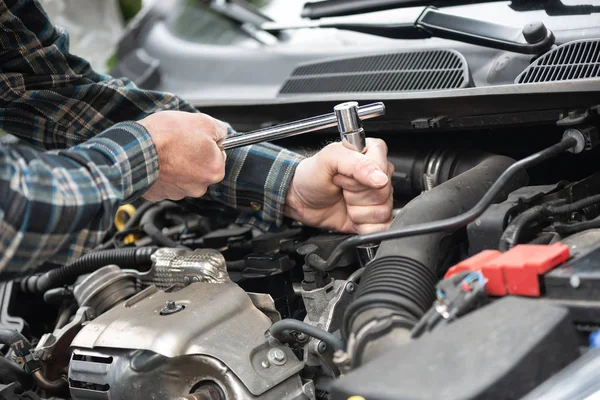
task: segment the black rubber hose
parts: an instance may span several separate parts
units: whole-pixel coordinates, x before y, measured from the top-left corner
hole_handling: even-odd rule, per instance
[[[185,247],[169,238],[157,227],[156,222],[159,216],[171,209],[179,208],[179,205],[169,202],[161,203],[149,209],[142,217],[140,223],[140,229],[153,239],[155,243],[161,246],[174,248],[181,247]]]
[[[576,223],[570,224],[554,224],[553,226],[555,230],[559,234],[564,237],[587,230],[600,228],[600,217],[596,217],[595,219]]]
[[[0,331],[0,344],[7,345],[12,349],[25,372],[29,374],[41,368],[41,362],[33,358],[31,354],[33,347],[27,338],[15,330],[13,330],[2,328]]]
[[[411,199],[430,189],[425,185],[425,181],[429,182],[436,186],[463,173],[495,155],[490,153],[471,149],[454,149],[450,148],[434,149],[430,147],[418,147],[412,146],[406,149],[395,150],[388,155],[388,159],[394,166],[395,171],[392,176],[392,182],[394,197],[398,199]]]
[[[124,232],[136,229],[142,217],[145,215],[146,211],[155,206],[155,203],[149,202],[145,202],[138,207],[133,215],[124,225],[123,229],[115,233],[112,238],[107,241],[96,248],[95,250],[101,250],[106,249],[112,246],[114,247],[117,235],[118,235],[122,232]]]
[[[18,365],[5,357],[0,356],[0,384],[4,384],[6,385],[15,382],[19,382],[22,387],[31,387],[31,377]]]
[[[270,334],[277,339],[283,342],[289,341],[289,331],[297,331],[320,340],[324,342],[334,350],[343,350],[345,347],[343,341],[333,334],[298,320],[292,319],[284,319],[274,323],[269,330]]]
[[[500,240],[499,247],[500,251],[505,251],[513,247],[518,244],[522,233],[525,228],[535,221],[544,221],[553,216],[569,214],[587,207],[600,203],[600,195],[594,195],[573,203],[556,206],[554,205],[541,205],[533,207],[517,216],[506,228]]]
[[[353,302],[349,306],[345,313],[343,329],[345,337],[354,336],[353,363],[359,364],[382,351],[391,344],[382,344],[395,329],[408,331],[430,308],[435,298],[435,286],[439,277],[447,267],[449,256],[463,239],[454,232],[463,225],[450,230],[435,231],[425,235],[399,238],[381,243],[375,259],[367,265]],[[394,220],[391,230],[398,230],[428,221],[448,220],[469,210],[488,194],[495,181],[516,162],[512,159],[500,155],[486,159],[479,165],[421,195],[406,205]],[[527,184],[528,178],[526,173],[521,169],[506,181],[490,200],[490,203],[505,199],[509,193]],[[380,343],[375,350],[371,342]]]
[[[317,253],[309,253],[305,259],[306,264],[321,271],[329,271],[334,268],[345,253],[358,245],[432,233],[444,231],[454,231],[467,225],[479,217],[505,189],[506,185],[513,181],[516,176],[523,173],[524,169],[534,166],[574,147],[579,142],[574,137],[568,137],[560,142],[515,163],[502,173],[485,194],[474,207],[463,213],[454,217],[422,223],[415,222],[409,225],[369,234],[353,236],[345,240],[336,247],[327,260],[322,259]],[[445,185],[462,176],[463,174],[445,183]],[[463,188],[469,191],[469,186]]]
[[[44,293],[48,290],[74,282],[77,277],[81,275],[93,272],[107,265],[115,264],[124,269],[136,269],[151,262],[151,255],[158,249],[155,247],[141,247],[139,248],[128,248],[105,250],[89,253],[81,257],[71,264],[49,271],[43,274],[30,277],[23,280],[20,287],[25,291],[32,293]]]

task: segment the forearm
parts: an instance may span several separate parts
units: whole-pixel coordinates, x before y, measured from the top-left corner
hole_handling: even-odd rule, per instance
[[[94,72],[87,62],[69,52],[67,33],[54,27],[43,12],[38,2],[31,0],[0,0],[0,42],[4,43],[0,51],[0,86],[6,90],[0,90],[0,128],[16,135],[42,149],[63,149],[83,143],[118,122],[139,120],[157,111],[174,110],[198,112],[193,106],[173,94],[140,89],[126,79],[117,79]],[[265,229],[281,223],[287,190],[296,165],[302,157],[275,146],[266,144],[228,151],[226,178],[223,183],[212,187],[207,196],[244,212],[244,217],[239,221],[252,223]]]
[[[223,182],[210,188],[206,196],[224,203],[243,212],[238,222],[252,224],[262,229],[267,230],[280,225],[283,219],[287,193],[297,166],[303,157],[298,154],[274,145],[265,143],[231,150],[227,152],[226,176]]]
[[[139,89],[130,81],[96,73],[87,61],[69,53],[69,40],[67,32],[52,25],[39,3],[33,0],[0,0],[0,79],[0,129],[14,134],[44,150],[67,148],[82,143],[119,122],[139,120],[157,111],[166,110],[196,111],[192,106],[172,94]]]
[[[159,166],[156,150],[147,131],[136,123],[126,123],[117,125],[84,144],[69,149],[42,153],[22,146],[8,146],[0,148],[0,258],[0,272],[12,274],[23,274],[48,261],[63,263],[77,257],[97,244],[105,230],[109,228],[116,210],[121,203],[139,197],[157,179]]]

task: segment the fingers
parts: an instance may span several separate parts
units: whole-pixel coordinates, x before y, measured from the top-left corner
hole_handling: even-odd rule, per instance
[[[352,178],[339,174],[333,177],[333,181],[335,185],[347,191],[354,192],[358,192],[365,191],[373,189],[372,188],[361,183]],[[388,162],[387,170],[385,170],[390,180],[395,170],[394,164]]]
[[[180,199],[184,197],[201,197],[206,193],[208,186],[223,181],[225,174],[226,153],[219,147],[219,143],[228,135],[228,125],[206,114],[175,111],[163,111],[150,115],[139,122],[146,127],[157,149],[160,168],[159,179],[145,195],[147,199],[158,200],[166,198],[173,199]]]
[[[340,175],[351,178],[367,188],[382,188],[388,184],[389,179],[386,173],[387,161],[387,147],[384,142],[378,139],[370,139],[367,145],[372,147],[364,155],[346,148],[342,144],[338,143],[330,144],[319,154],[324,165],[328,170],[331,176]]]
[[[214,138],[216,142],[219,142],[223,140],[227,137],[228,133],[228,125],[223,122],[219,120],[212,117],[206,116],[209,117],[212,121],[215,129],[214,134]]]
[[[364,155],[371,159],[382,171],[386,171],[389,163],[387,158],[388,150],[386,143],[383,140],[374,138],[367,138],[366,141],[367,150]]]
[[[391,225],[391,221],[388,221],[390,222],[379,224],[362,224],[355,227],[355,231],[359,234],[368,234],[382,231],[388,229]]]
[[[356,224],[384,223],[390,221],[392,216],[393,202],[393,194],[390,192],[387,198],[382,202],[371,204],[359,203],[355,205],[350,204],[346,197],[347,210],[351,220]]]

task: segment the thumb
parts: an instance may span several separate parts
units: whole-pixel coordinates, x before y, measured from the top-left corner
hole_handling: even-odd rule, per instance
[[[332,176],[339,174],[356,180],[357,182],[370,188],[378,189],[385,187],[389,179],[386,173],[379,167],[375,161],[364,154],[359,153],[346,148],[340,143],[335,143],[327,146],[320,154],[327,169],[328,173]]]

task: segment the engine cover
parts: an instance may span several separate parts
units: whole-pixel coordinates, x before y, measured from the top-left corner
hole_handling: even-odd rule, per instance
[[[222,399],[270,398],[285,399],[310,398],[310,389],[304,388],[298,374],[304,366],[289,348],[267,341],[265,333],[271,325],[269,318],[255,307],[250,298],[240,287],[232,283],[200,283],[191,284],[179,291],[169,293],[152,286],[88,323],[79,333],[72,343],[73,351],[69,368],[70,393],[74,399],[146,399],[148,393],[153,393],[153,399],[172,399],[188,395],[204,384],[216,385],[222,390]]]

